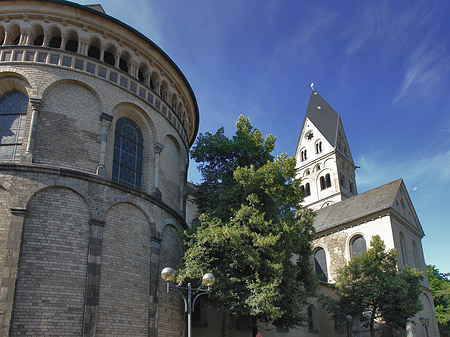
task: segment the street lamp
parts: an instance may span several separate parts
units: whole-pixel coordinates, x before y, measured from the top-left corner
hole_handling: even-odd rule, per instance
[[[349,314],[346,315],[347,327],[347,336],[350,337],[351,337],[350,332],[350,324],[352,321],[352,316]]]
[[[430,318],[419,317],[421,318],[419,319],[424,327],[425,327],[427,337],[429,337],[428,330],[430,319]]]
[[[187,312],[188,318],[188,327],[187,331],[188,337],[192,337],[191,315],[194,310],[194,306],[196,301],[199,296],[211,293],[210,292],[210,288],[215,282],[215,276],[211,273],[206,273],[202,279],[202,283],[209,289],[201,289],[191,288],[191,284],[189,282],[187,287],[179,287],[170,285],[170,282],[175,279],[175,273],[174,269],[170,267],[167,267],[162,270],[161,275],[162,279],[167,282],[167,294],[172,289],[181,295],[184,301],[185,307],[185,312]],[[192,291],[197,291],[198,293],[192,301]],[[187,290],[187,298],[182,292],[182,290]]]

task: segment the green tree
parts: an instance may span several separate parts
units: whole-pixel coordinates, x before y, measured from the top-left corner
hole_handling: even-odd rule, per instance
[[[207,271],[212,271],[217,280],[211,298],[216,307],[233,315],[252,317],[252,329],[255,336],[257,319],[284,326],[296,326],[305,321],[301,314],[309,296],[316,290],[317,282],[311,263],[311,241],[314,235],[313,213],[298,206],[302,198],[298,181],[295,177],[295,159],[282,154],[275,159],[271,154],[276,140],[270,135],[263,138],[262,134],[252,126],[249,120],[241,115],[236,123],[237,131],[232,138],[225,137],[223,127],[214,134],[207,133],[199,136],[190,154],[199,163],[202,179],[197,195],[198,207],[202,214],[198,225],[185,233],[187,249],[178,279],[181,284],[187,279],[194,281]]]
[[[346,324],[345,319],[347,315],[351,315],[354,321],[358,320],[362,323],[369,322],[371,336],[374,336],[374,321],[382,320],[391,327],[404,329],[408,318],[413,316],[423,308],[419,299],[421,292],[421,287],[419,281],[423,278],[423,274],[416,269],[407,266],[399,271],[397,267],[398,250],[394,249],[386,251],[384,243],[379,236],[373,236],[371,242],[371,248],[358,257],[354,257],[346,266],[338,270],[337,280],[335,287],[338,300],[322,297],[322,301],[334,315],[336,322],[342,326]],[[369,320],[365,316],[366,312],[371,314]]]
[[[426,267],[429,284],[431,290],[432,290],[435,307],[436,314],[439,327],[441,334],[450,334],[450,273],[440,273],[438,269],[433,265],[427,265]]]

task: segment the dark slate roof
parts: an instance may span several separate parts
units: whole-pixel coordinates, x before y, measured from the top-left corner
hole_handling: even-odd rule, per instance
[[[393,206],[395,198],[402,183],[402,178],[394,181],[353,197],[331,205],[316,211],[316,216],[314,221],[314,225],[317,233],[327,230],[332,228],[364,217],[389,208]]]
[[[305,118],[309,118],[314,124],[321,132],[330,144],[334,147],[336,146],[337,135],[340,117],[334,109],[314,90],[312,90],[309,102],[307,108]]]

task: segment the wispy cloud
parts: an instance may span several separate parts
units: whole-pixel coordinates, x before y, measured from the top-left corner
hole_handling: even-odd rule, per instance
[[[442,45],[433,45],[433,40],[431,34],[427,39],[423,40],[421,44],[417,47],[410,57],[398,95],[394,98],[394,103],[405,97],[411,91],[422,96],[429,94],[439,86],[441,79],[446,78],[450,72],[450,56],[447,50]]]
[[[450,151],[445,152],[440,152],[418,158],[411,158],[398,161],[396,157],[388,159],[384,156],[375,154],[363,155],[356,159],[361,168],[357,172],[357,180],[358,184],[363,191],[370,189],[398,178],[404,178],[406,182],[417,189],[421,186],[426,185],[429,192],[433,191],[437,193],[442,190],[443,186],[450,184],[450,170],[447,168],[450,167]]]
[[[323,7],[322,8],[316,7],[311,9],[311,13],[308,13],[307,18],[303,20],[299,20],[300,23],[296,30],[287,38],[281,41],[276,50],[275,54],[283,54],[289,57],[293,57],[294,56],[300,59],[309,55],[314,52],[314,49],[319,43],[313,40],[320,41],[320,44],[327,44],[324,40],[324,35],[336,20],[337,16],[337,12],[331,10],[331,9]]]

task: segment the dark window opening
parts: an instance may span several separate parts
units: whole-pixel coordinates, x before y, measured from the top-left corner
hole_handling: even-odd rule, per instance
[[[35,46],[42,46],[44,39],[44,35],[40,35],[38,36],[34,39],[33,44]]]
[[[305,196],[310,196],[311,194],[310,185],[308,182],[305,186]]]
[[[88,56],[94,58],[98,60],[100,59],[100,51],[97,47],[93,46],[90,46],[88,50]]]
[[[12,45],[18,45],[20,41],[20,35],[19,35],[13,40]]]
[[[74,40],[70,40],[66,42],[65,50],[73,52],[77,52],[78,50],[78,42]]]
[[[50,40],[49,45],[49,47],[54,48],[60,48],[61,44],[61,37],[54,37]]]
[[[142,71],[141,70],[140,68],[138,71],[138,77],[139,81],[144,82],[144,75]]]
[[[120,58],[119,61],[119,69],[125,72],[128,72],[128,66],[126,61],[122,58]]]
[[[115,59],[112,53],[105,51],[104,54],[104,62],[112,66],[115,66]]]

